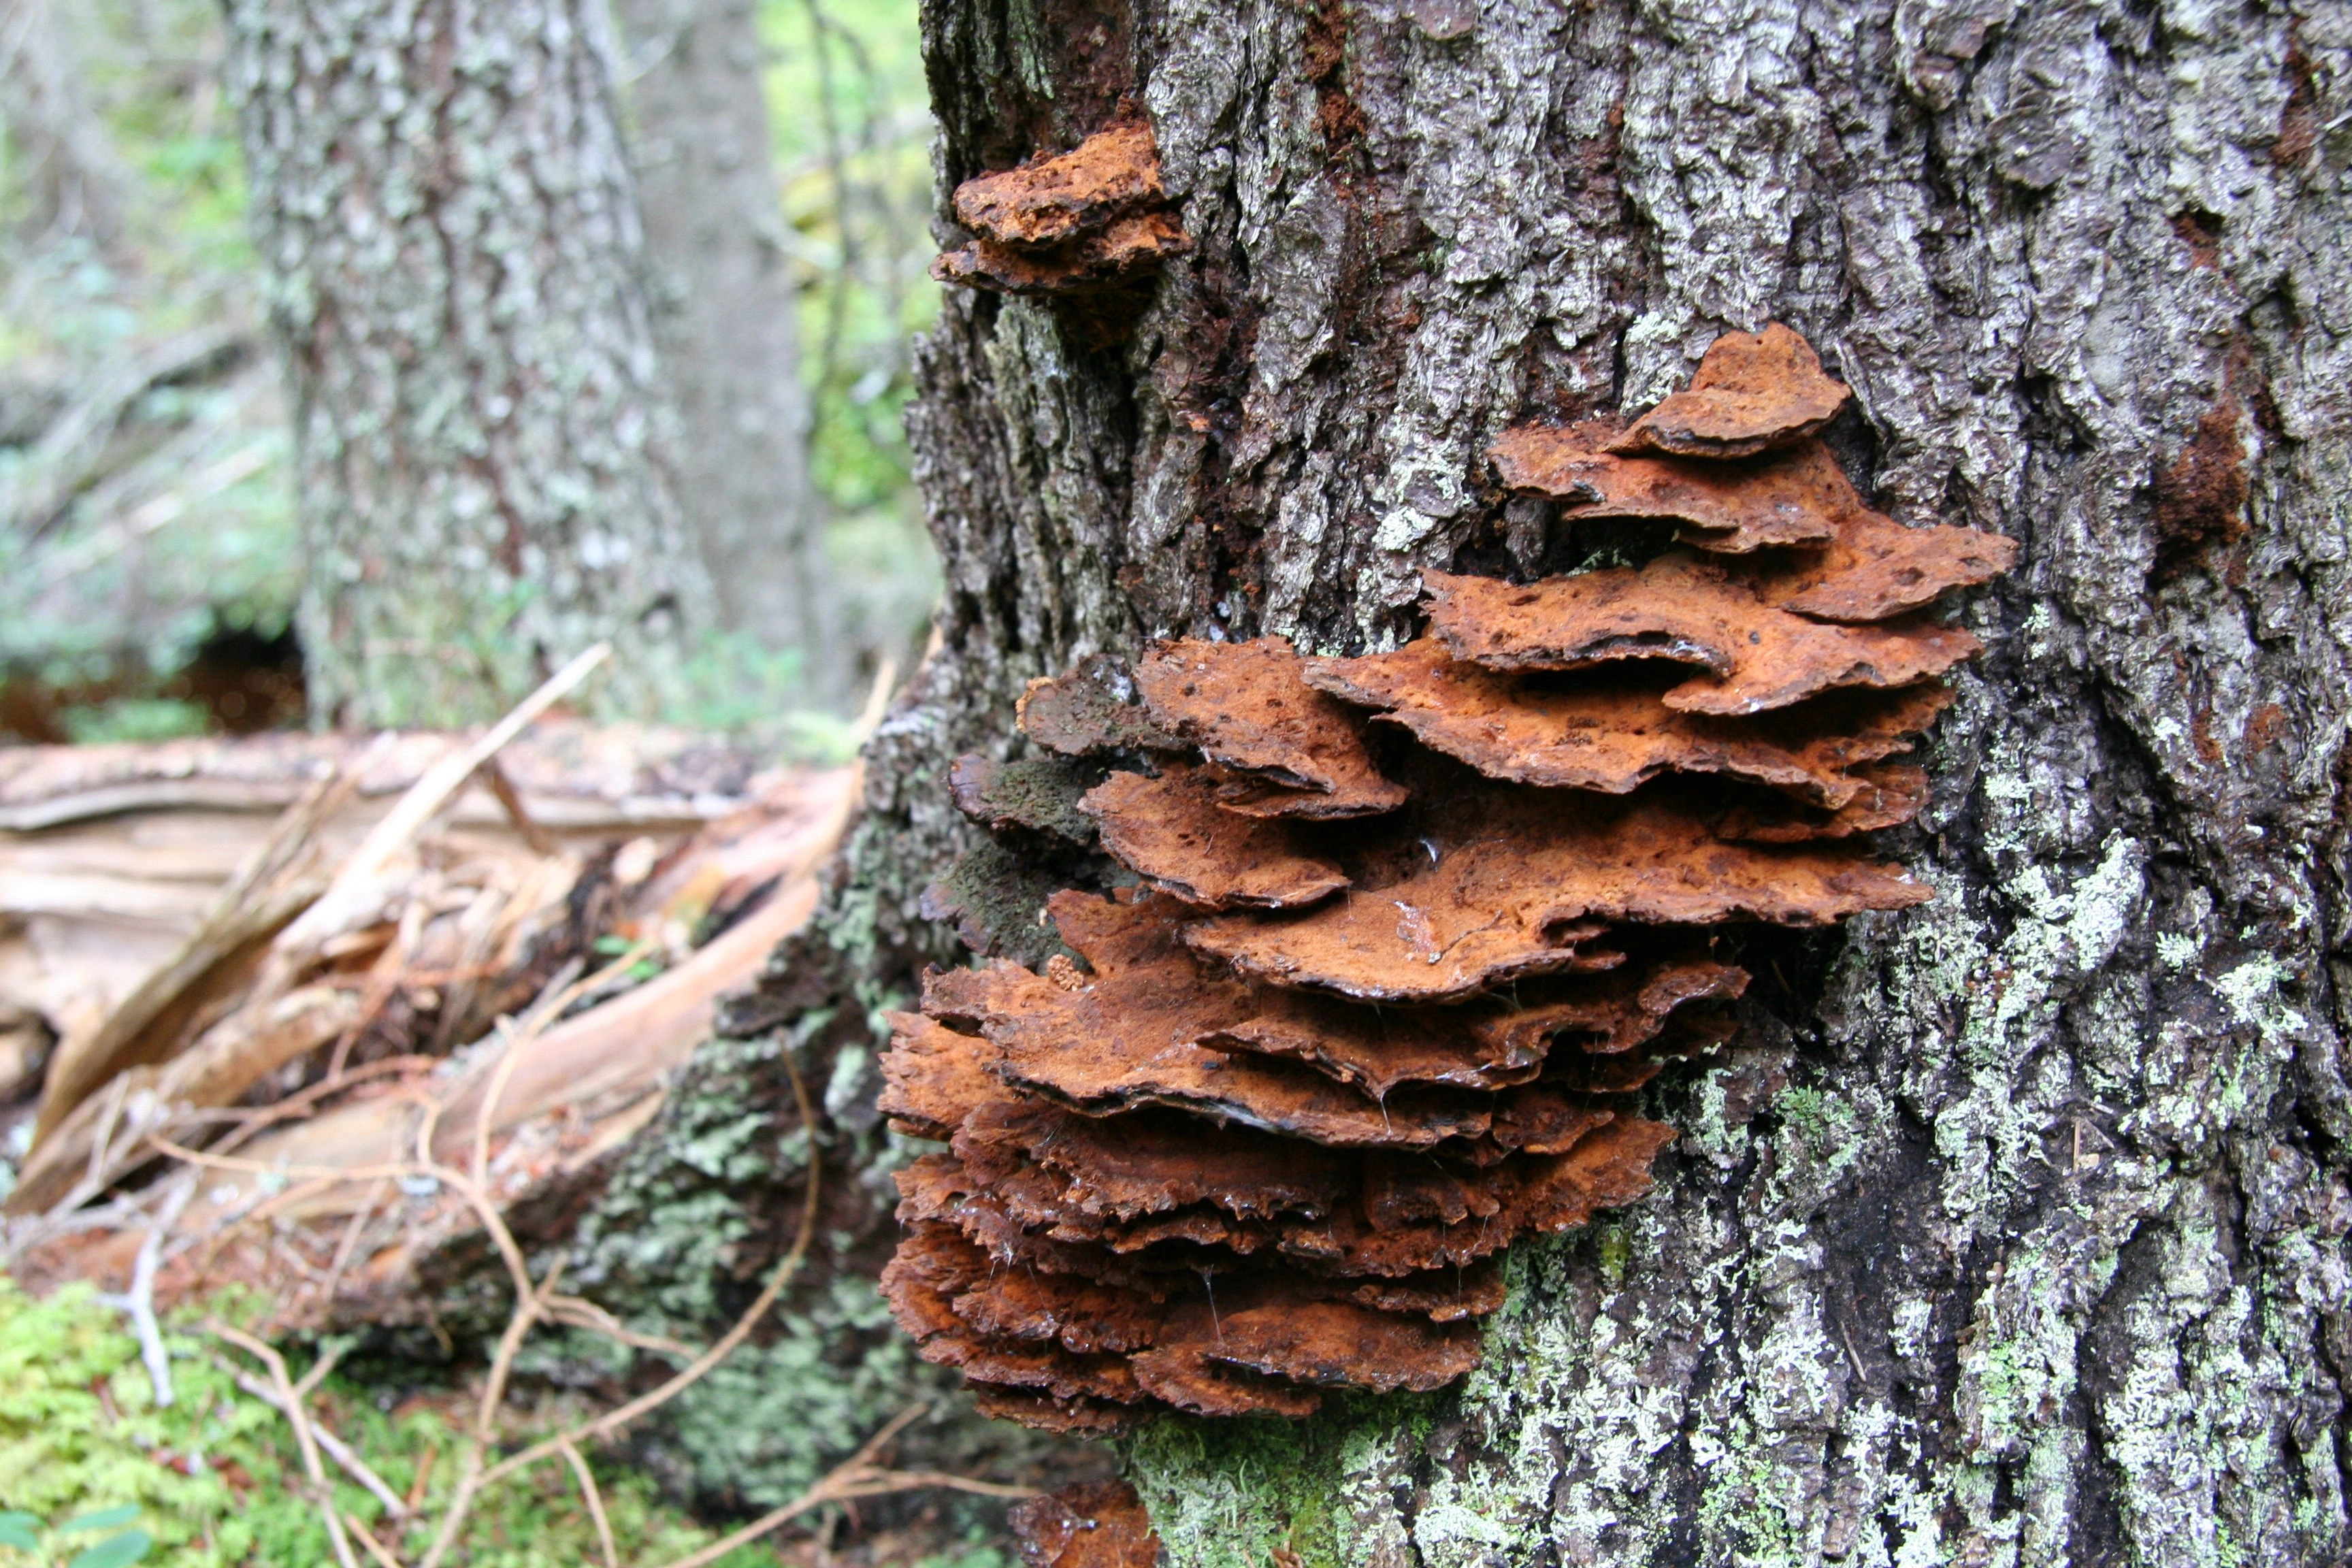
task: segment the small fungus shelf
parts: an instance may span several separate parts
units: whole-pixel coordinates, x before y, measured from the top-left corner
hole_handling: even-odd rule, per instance
[[[1668,1061],[1720,1046],[1749,976],[1732,961],[1743,928],[1824,925],[1929,897],[1862,836],[1910,820],[1926,797],[1925,773],[1901,760],[1949,700],[1939,677],[1979,645],[1923,613],[1941,596],[2007,569],[2011,542],[1960,528],[1906,528],[1869,510],[1817,437],[1848,397],[1798,335],[1779,325],[1719,341],[1685,389],[1633,423],[1507,431],[1492,453],[1506,487],[1553,498],[1563,518],[1662,519],[1675,542],[1648,563],[1526,583],[1428,573],[1430,634],[1388,654],[1307,658],[1282,639],[1159,644],[1129,668],[1104,657],[1032,687],[1019,708],[1030,759],[959,763],[955,797],[976,821],[1115,860],[1109,890],[1054,892],[1044,912],[1063,948],[1034,966],[1003,959],[927,977],[919,1013],[896,1015],[882,1108],[902,1131],[944,1144],[899,1173],[906,1237],[883,1279],[895,1313],[929,1360],[962,1369],[988,1411],[1055,1430],[1117,1431],[1152,1413],[1307,1415],[1328,1388],[1434,1389],[1475,1364],[1477,1319],[1500,1306],[1503,1250],[1640,1198],[1673,1130],[1641,1113],[1636,1094]],[[1033,208],[992,193],[965,216],[1062,237],[1129,199],[1114,191]]]
[[[952,202],[958,222],[974,237],[934,259],[930,273],[942,283],[1058,301],[1085,339],[1097,343],[1115,340],[1141,304],[1164,261],[1190,251],[1191,243],[1163,191],[1154,135],[1147,118],[1132,110],[1065,153],[1039,156],[1014,168],[975,177],[958,186]]]

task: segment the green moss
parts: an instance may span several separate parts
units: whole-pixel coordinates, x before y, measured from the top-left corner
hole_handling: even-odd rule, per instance
[[[1364,1471],[1368,1447],[1399,1432],[1425,1436],[1444,1395],[1328,1396],[1324,1412],[1302,1423],[1255,1418],[1213,1420],[1169,1417],[1148,1426],[1124,1444],[1132,1478],[1175,1568],[1265,1568],[1276,1548],[1294,1552],[1307,1568],[1340,1568],[1363,1557],[1349,1533],[1359,1522],[1342,1504],[1351,1479]]]
[[[134,1341],[88,1288],[75,1284],[37,1301],[0,1277],[0,1509],[26,1510],[54,1521],[109,1508],[132,1507],[157,1546],[147,1561],[172,1568],[312,1568],[333,1558],[317,1508],[301,1492],[302,1464],[289,1426],[273,1407],[238,1389],[229,1370],[234,1353],[182,1324],[167,1333],[175,1402],[159,1408]],[[455,1484],[469,1402],[372,1399],[359,1386],[330,1378],[313,1408],[391,1487],[406,1494],[425,1469],[419,1513],[392,1544],[410,1559],[421,1551]],[[486,1494],[460,1543],[457,1560],[470,1568],[569,1568],[598,1558],[593,1525],[565,1467],[550,1464]],[[651,1563],[683,1555],[718,1534],[660,1505],[648,1478],[597,1460],[593,1465],[624,1560]],[[330,1471],[335,1505],[373,1530],[383,1526],[383,1506],[337,1468]],[[758,1568],[778,1561],[765,1545],[741,1549],[723,1561],[731,1568]],[[32,1559],[0,1547],[0,1568]]]

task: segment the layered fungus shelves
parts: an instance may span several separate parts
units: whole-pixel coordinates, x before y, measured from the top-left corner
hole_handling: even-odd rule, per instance
[[[930,271],[942,283],[1057,300],[1071,308],[1067,320],[1088,340],[1105,342],[1120,335],[1163,262],[1190,251],[1191,243],[1163,191],[1156,146],[1149,121],[1137,115],[1122,119],[1063,153],[1039,156],[1015,168],[978,176],[959,185],[952,201],[958,222],[973,236],[970,242],[936,258]]]
[[[2007,567],[2010,542],[1957,528],[1906,528],[1869,510],[1817,436],[1848,395],[1790,331],[1723,339],[1684,391],[1637,421],[1507,431],[1493,453],[1505,487],[1553,498],[1560,517],[1656,519],[1672,539],[1649,562],[1528,583],[1428,573],[1429,634],[1385,654],[1307,658],[1285,639],[1171,641],[1034,683],[1019,706],[1029,757],[959,763],[952,788],[965,813],[1072,882],[1029,918],[967,929],[993,960],[927,977],[919,1012],[897,1015],[882,1108],[902,1131],[944,1144],[899,1173],[906,1238],[883,1279],[897,1317],[931,1361],[962,1369],[989,1411],[1051,1429],[1115,1432],[1157,1411],[1304,1415],[1332,1388],[1435,1389],[1475,1363],[1478,1319],[1501,1305],[1504,1250],[1641,1197],[1673,1130],[1642,1113],[1637,1094],[1665,1063],[1719,1047],[1750,979],[1738,955],[1762,927],[1824,927],[1930,896],[1866,837],[1919,811],[1927,778],[1907,756],[1950,699],[1939,678],[1979,644],[1928,613],[1938,599]],[[965,221],[1057,244],[1133,206],[1139,182],[1049,160],[969,195]]]

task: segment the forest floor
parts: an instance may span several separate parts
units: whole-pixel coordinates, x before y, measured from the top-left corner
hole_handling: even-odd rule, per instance
[[[0,147],[0,1199],[12,1197],[61,1047],[101,1031],[205,924],[230,919],[239,868],[289,871],[266,851],[311,770],[343,771],[355,794],[310,846],[310,897],[455,739],[416,733],[349,768],[366,738],[305,738],[291,438],[245,215],[235,110],[219,91],[220,10],[205,0],[104,0],[51,11],[65,21],[127,200],[106,234],[37,222],[19,150]],[[592,1421],[614,1403],[520,1379],[486,1403],[487,1356],[392,1357],[365,1314],[397,1304],[398,1282],[340,1313],[320,1283],[400,1251],[402,1215],[447,1243],[451,1204],[404,1193],[373,1218],[348,1202],[266,1214],[267,1267],[191,1269],[186,1247],[139,1276],[140,1227],[178,1169],[123,1133],[171,1094],[135,1048],[90,1079],[111,1109],[79,1143],[71,1208],[118,1222],[49,1227],[46,1252],[13,1246],[0,1281],[0,1564],[415,1563],[431,1555],[489,1410],[504,1452]],[[367,1016],[298,1060],[248,1029],[208,1112],[297,1124],[453,1092],[530,1018],[537,1049],[604,1049],[597,1016],[666,1019],[670,1052],[689,1048],[717,990],[749,974],[800,899],[857,731],[842,718],[795,712],[793,659],[714,646],[699,702],[645,756],[566,794],[563,768],[618,763],[556,718],[504,757],[473,773],[406,847],[390,909],[309,956],[291,994]],[[831,588],[869,668],[905,667],[939,586],[900,430],[911,335],[930,319],[929,121],[911,0],[761,0],[772,100],[826,110],[775,118],[782,239],[800,278],[814,476],[828,505]],[[741,1517],[697,1518],[663,1489],[618,1431],[518,1474],[474,1500],[446,1559],[469,1564],[842,1563],[993,1568],[1006,1561],[985,1512],[919,1495],[881,1531],[853,1499],[825,1503],[762,1542],[709,1555]],[[536,1144],[504,1124],[486,1148],[491,1184],[539,1175],[560,1152],[649,1115],[642,1075],[608,1088],[615,1120],[580,1117]],[[306,1419],[290,1421],[246,1332],[282,1345]],[[232,1036],[246,973],[177,1043]],[[144,1128],[220,1149],[220,1122]],[[512,937],[503,971],[481,961],[485,921]],[[94,809],[58,809],[58,778],[79,773]],[[191,1215],[220,1208],[221,1180],[186,1202]],[[283,1177],[263,1177],[247,1202],[286,1198]],[[174,1397],[162,1405],[149,1363],[161,1357]]]

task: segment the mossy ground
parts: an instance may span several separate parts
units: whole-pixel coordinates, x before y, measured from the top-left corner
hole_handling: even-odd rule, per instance
[[[310,1568],[334,1561],[317,1507],[301,1492],[302,1464],[290,1427],[274,1408],[237,1388],[229,1370],[238,1355],[195,1329],[184,1313],[167,1334],[176,1401],[161,1409],[121,1315],[76,1285],[37,1301],[0,1277],[0,1509],[26,1510],[54,1522],[110,1507],[133,1506],[156,1545],[146,1561],[172,1568]],[[411,1562],[423,1549],[456,1479],[471,1399],[454,1390],[402,1394],[331,1376],[314,1398],[314,1409],[393,1489],[419,1499],[409,1526],[396,1533],[383,1529],[385,1510],[376,1498],[332,1469],[334,1502]],[[570,1568],[601,1560],[593,1523],[567,1468],[550,1463],[484,1496],[452,1560],[469,1568]],[[606,1457],[591,1455],[623,1563],[650,1568],[704,1546],[730,1526],[698,1521],[659,1500],[650,1478]],[[1003,1568],[995,1549],[976,1543],[967,1550],[909,1559],[931,1568]],[[765,1543],[739,1549],[719,1561],[728,1568],[778,1568],[789,1556]],[[518,1434],[579,1413],[546,1407],[520,1418]],[[0,1568],[31,1559],[0,1546]]]

